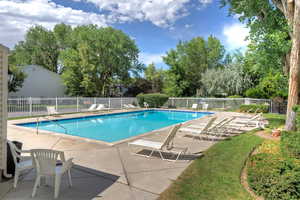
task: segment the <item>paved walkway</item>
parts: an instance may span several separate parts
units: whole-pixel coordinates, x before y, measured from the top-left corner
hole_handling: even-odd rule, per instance
[[[69,188],[67,182],[67,177],[64,177],[61,187],[59,199],[81,200],[88,199],[139,200],[143,199],[148,200],[157,199],[160,193],[164,191],[188,166],[192,160],[196,158],[194,154],[199,155],[215,143],[211,141],[194,140],[184,137],[180,132],[175,139],[175,146],[184,147],[188,147],[188,154],[176,163],[161,160],[157,155],[152,158],[147,158],[130,154],[127,143],[123,143],[113,146],[85,141],[81,139],[68,138],[57,135],[45,134],[41,134],[37,135],[34,131],[25,130],[8,125],[8,139],[13,140],[17,140],[23,142],[23,149],[44,148],[64,151],[67,158],[73,157],[75,165],[72,171],[73,183],[73,187]],[[5,196],[4,200],[46,199],[44,200],[52,199],[54,191],[52,186],[41,186],[38,190],[37,194],[35,198],[31,198],[31,194],[35,177],[35,170],[32,170],[22,176],[17,189],[11,189],[9,193]],[[163,129],[142,138],[158,141],[162,141],[167,134],[167,130]],[[215,114],[221,119],[225,117],[241,114],[226,112],[220,112]],[[196,124],[202,121],[206,121],[208,117],[206,117],[190,122]],[[15,121],[9,121],[10,125]],[[30,119],[25,119],[24,122]]]

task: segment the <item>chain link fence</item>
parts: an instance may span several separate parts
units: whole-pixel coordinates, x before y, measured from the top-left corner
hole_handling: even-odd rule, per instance
[[[87,97],[67,97],[45,98],[35,98],[30,97],[26,98],[8,98],[8,117],[19,117],[28,116],[43,115],[47,114],[47,106],[55,106],[56,110],[60,113],[69,113],[82,112],[86,111],[93,104],[104,104],[107,108],[114,109],[123,109],[125,104],[130,104],[137,105],[137,99],[133,97],[131,98],[109,98]],[[269,104],[271,112],[277,112],[273,107],[272,101],[268,99],[261,99],[239,98],[170,98],[163,107],[172,108],[191,108],[193,104],[198,104],[198,108],[201,109],[201,105],[208,104],[208,110],[234,110],[238,109],[240,105],[245,104]]]

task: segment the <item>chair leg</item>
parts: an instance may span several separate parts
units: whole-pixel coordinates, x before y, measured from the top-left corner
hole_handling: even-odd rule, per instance
[[[61,180],[61,176],[60,175],[56,175],[55,178],[55,185],[54,198],[56,199],[58,197],[60,188]]]
[[[146,157],[151,157],[154,151],[154,148],[149,155]]]
[[[161,151],[158,151],[160,155],[160,157],[163,159],[161,160],[165,160],[163,156]]]
[[[71,188],[73,184],[72,184],[71,171],[72,170],[68,170],[68,174],[69,184]]]
[[[20,171],[16,170],[15,169],[14,183],[14,188],[18,187],[17,186],[17,184],[19,177]]]
[[[35,197],[37,188],[40,184],[40,182],[41,176],[37,176],[34,184],[32,195],[32,197]]]

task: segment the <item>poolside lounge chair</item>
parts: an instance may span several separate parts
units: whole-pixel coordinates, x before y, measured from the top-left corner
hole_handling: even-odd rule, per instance
[[[203,111],[204,110],[207,110],[209,105],[210,104],[204,103],[202,106]]]
[[[243,124],[247,126],[255,125],[260,121],[262,120],[262,113],[258,113],[260,114],[256,114],[256,115],[249,118],[246,118],[237,116],[235,121],[234,122],[238,124]]]
[[[129,107],[135,109],[139,107],[132,105],[134,104],[128,104]]]
[[[111,109],[107,108],[106,108],[104,104],[99,104],[95,110],[98,111],[107,110],[107,111]]]
[[[126,109],[136,109],[137,107],[131,104],[123,104],[123,107]]]
[[[13,183],[14,188],[16,188],[20,173],[23,171],[28,170],[34,168],[34,166],[31,158],[28,158],[28,156],[22,156],[22,153],[30,153],[30,151],[24,150],[20,150],[13,142],[9,141],[7,141],[12,154],[13,160],[15,165],[15,169],[14,184]]]
[[[205,129],[203,132],[203,126],[195,125],[188,126],[190,127],[190,133],[194,134],[197,133],[199,138],[213,140],[222,140],[226,139],[234,134],[234,135],[238,132],[233,133],[231,129],[226,128],[227,125],[235,119],[235,117],[230,117],[232,118],[225,118],[217,123],[213,123],[212,126],[205,131]],[[200,132],[201,130],[201,134]],[[240,133],[239,131],[238,133]]]
[[[185,132],[186,132],[185,136],[191,136],[194,138],[192,139],[198,138],[207,131],[215,126],[217,126],[215,125],[217,124],[213,125],[214,121],[218,118],[217,117],[214,117],[210,118],[208,122],[207,121],[206,125],[199,129],[191,128],[188,127],[182,128],[178,131]]]
[[[47,111],[48,115],[54,115],[59,114],[56,109],[55,106],[47,106],[46,109],[47,107]]]
[[[198,104],[192,104],[192,109],[196,110],[198,108]]]
[[[59,192],[61,181],[62,176],[66,173],[68,173],[68,175],[69,185],[72,186],[71,174],[70,172],[71,168],[73,165],[72,158],[68,159],[70,160],[65,161],[64,152],[45,149],[33,149],[35,150],[31,150],[31,154],[35,162],[37,171],[37,176],[34,185],[32,196],[33,198],[36,194],[37,188],[40,184],[40,181],[42,177],[54,177],[55,181],[55,187],[54,198],[58,198]],[[58,157],[60,157],[62,163],[58,164]]]
[[[87,111],[95,111],[97,107],[97,104],[92,104],[88,109]]]
[[[151,157],[152,155],[155,151],[158,152],[162,160],[175,161],[177,161],[179,157],[187,151],[187,148],[185,147],[182,148],[178,147],[174,147],[173,142],[174,139],[177,132],[181,126],[181,124],[177,124],[171,128],[167,136],[163,142],[158,142],[149,140],[139,139],[128,143],[129,147],[132,146],[143,147],[141,148],[150,149],[151,151],[151,153],[147,156],[145,157]],[[162,154],[164,152],[173,153],[177,154],[177,156],[175,160],[173,160],[165,159]],[[135,153],[133,154],[138,155],[140,155],[141,154]]]

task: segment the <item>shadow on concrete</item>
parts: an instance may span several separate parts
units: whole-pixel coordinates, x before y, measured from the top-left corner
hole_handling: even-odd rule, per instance
[[[106,190],[114,184],[121,177],[116,175],[92,169],[82,166],[74,165],[71,171],[72,177],[73,187],[69,187],[67,174],[63,176],[58,199],[77,200],[90,200],[96,198],[102,198],[101,193]],[[15,199],[30,200],[36,199],[43,200],[49,200],[54,198],[54,192],[53,181],[49,180],[38,188],[36,196],[32,199],[31,195],[35,179],[36,172],[35,170],[31,170],[20,179],[17,189],[12,189],[4,196],[4,200],[17,200]]]

